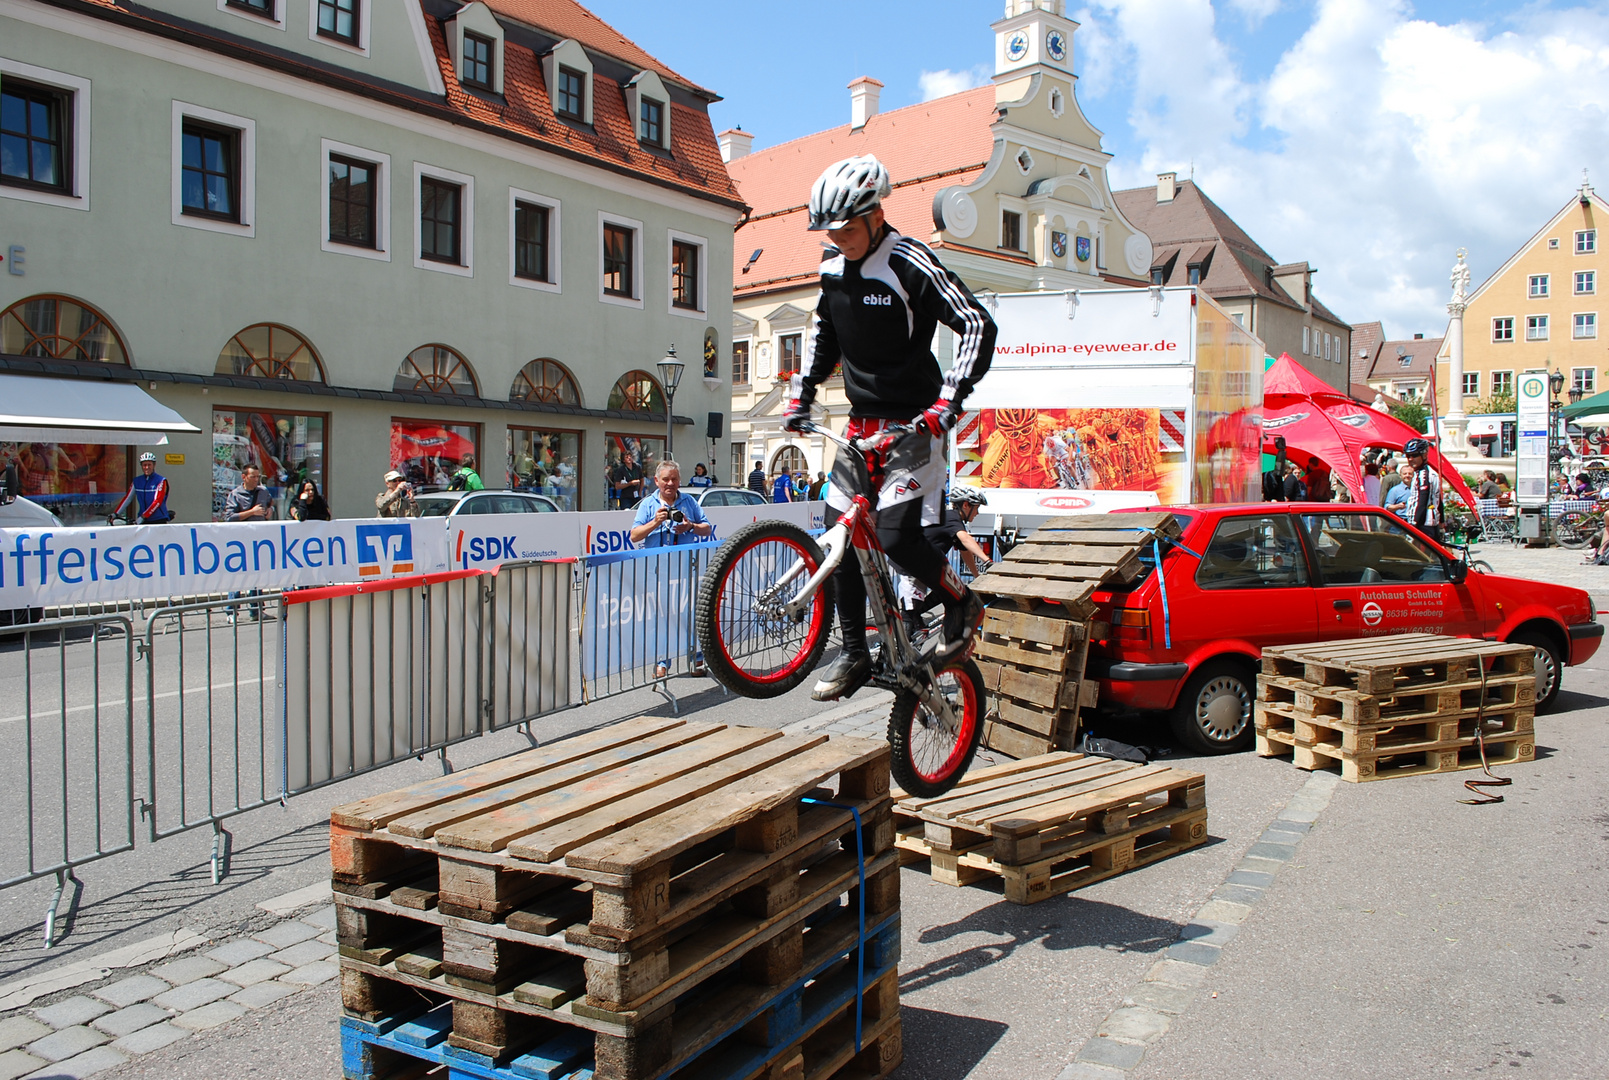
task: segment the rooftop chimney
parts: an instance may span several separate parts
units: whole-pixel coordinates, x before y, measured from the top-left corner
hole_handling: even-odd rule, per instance
[[[717,136],[723,162],[728,162],[750,155],[754,135],[743,131],[740,127],[724,131]]]
[[[1157,203],[1169,203],[1175,200],[1177,187],[1176,172],[1165,172],[1157,175]]]
[[[857,130],[864,127],[868,120],[878,112],[880,96],[880,92],[884,85],[872,77],[861,77],[847,85],[851,92],[852,112],[852,129]]]

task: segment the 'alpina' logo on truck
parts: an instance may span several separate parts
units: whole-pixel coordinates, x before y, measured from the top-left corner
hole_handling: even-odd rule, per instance
[[[1038,499],[1038,505],[1052,510],[1079,510],[1089,508],[1092,504],[1091,500],[1083,497],[1071,495],[1049,495]]]

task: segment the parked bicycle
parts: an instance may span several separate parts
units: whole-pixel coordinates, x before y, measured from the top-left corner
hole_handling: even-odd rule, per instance
[[[1566,510],[1555,519],[1553,526],[1553,537],[1559,545],[1568,549],[1580,549],[1588,546],[1593,535],[1604,527],[1604,514],[1601,503],[1598,508],[1588,511]]]
[[[896,426],[873,440],[849,440],[813,423],[804,428],[840,446],[832,477],[833,488],[848,495],[851,506],[818,542],[799,526],[779,521],[757,521],[737,531],[719,548],[701,582],[695,617],[697,634],[710,674],[730,691],[752,698],[774,698],[799,686],[817,665],[827,644],[834,606],[833,573],[852,550],[866,584],[870,620],[878,635],[871,650],[872,684],[896,693],[889,724],[893,777],[909,794],[932,798],[951,789],[970,765],[981,738],[985,691],[982,674],[966,653],[934,671],[930,651],[913,641],[902,619],[891,565],[877,538],[872,507],[876,496],[865,453],[895,437],[889,453],[891,470],[903,447],[898,437],[915,429]]]

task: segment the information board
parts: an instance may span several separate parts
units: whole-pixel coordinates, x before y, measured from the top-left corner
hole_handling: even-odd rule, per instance
[[[1515,493],[1521,507],[1532,508],[1543,506],[1548,500],[1548,373],[1544,370],[1528,370],[1520,373],[1517,398],[1518,430]]]

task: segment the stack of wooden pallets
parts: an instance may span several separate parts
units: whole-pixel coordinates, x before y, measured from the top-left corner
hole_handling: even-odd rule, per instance
[[[1106,636],[1106,626],[1092,620],[1095,590],[1132,583],[1144,570],[1139,553],[1157,537],[1178,538],[1181,529],[1171,513],[1081,515],[1051,519],[972,584],[978,593],[997,598],[986,615],[976,657],[994,704],[984,735],[984,746],[1019,759],[1074,746],[1081,709],[1096,705],[1097,683],[1084,677],[1089,642]]]
[[[1006,898],[1026,905],[1093,883],[1206,842],[1205,778],[1202,774],[1158,765],[1142,765],[1077,754],[1060,752],[971,772],[949,794],[933,799],[900,798],[896,806],[897,845],[910,861],[929,860],[935,881],[960,886],[997,876],[1003,879]]]
[[[1339,766],[1343,780],[1357,782],[1480,767],[1482,751],[1476,736],[1484,741],[1486,760],[1493,765],[1534,759],[1535,676],[1533,647],[1425,634],[1407,634],[1264,649],[1255,719],[1258,753],[1264,756],[1291,756],[1296,766],[1308,770]]]
[[[725,1080],[884,1076],[901,1058],[898,1005],[899,901],[887,745],[877,742],[644,717],[333,810],[331,840],[342,978],[344,1076],[360,1080],[413,1076],[444,1064],[451,1076],[487,1080],[644,1080],[668,1076]]]

